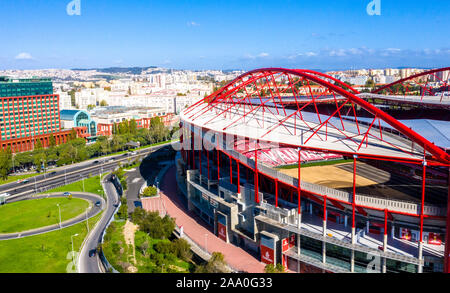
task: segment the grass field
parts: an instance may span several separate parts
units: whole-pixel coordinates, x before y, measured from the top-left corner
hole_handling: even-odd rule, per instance
[[[57,204],[60,205],[62,222],[75,217],[83,213],[89,205],[89,203],[82,199],[74,198],[70,199],[64,198],[46,198],[44,199],[38,199],[9,203],[0,207],[0,233],[10,233],[19,232],[52,225],[59,223],[59,210]]]
[[[70,267],[71,259],[71,235],[80,234],[73,237],[73,245],[75,251],[79,251],[82,243],[87,234],[87,228],[86,221],[73,226],[56,231],[34,236],[18,239],[0,241],[0,273],[65,273],[68,266]],[[89,220],[89,226],[92,229],[101,217],[102,212]]]
[[[322,161],[318,162],[306,163],[301,165],[302,168],[318,166],[323,166],[340,164],[344,163],[353,162],[353,160],[348,160],[340,159],[342,160],[338,160]],[[285,170],[294,169],[298,169],[298,164],[293,164],[295,165],[280,166],[276,168],[279,169],[287,169]]]
[[[82,181],[75,182],[64,186],[52,189],[42,193],[40,194],[45,194],[57,192],[75,192],[77,191],[82,192],[86,192],[95,194],[102,195],[102,187],[100,183],[100,178],[97,174],[97,176],[93,176],[85,179]],[[84,188],[83,186],[83,182],[84,180]]]

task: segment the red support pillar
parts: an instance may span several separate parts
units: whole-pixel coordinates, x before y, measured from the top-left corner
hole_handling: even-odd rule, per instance
[[[447,223],[446,228],[445,245],[444,266],[444,273],[450,273],[450,168],[449,166],[448,175],[449,173],[448,182],[448,189],[447,210]]]
[[[355,154],[353,158],[354,159],[353,166],[353,185],[352,204],[352,243],[354,243],[355,239],[354,239],[356,227],[356,220],[355,216],[356,202],[355,204],[356,196],[356,160],[357,156]]]
[[[424,205],[425,195],[426,177],[426,164],[425,160],[423,166],[422,185],[422,191],[421,204],[420,223],[420,242],[423,242],[423,232],[424,214]]]
[[[424,216],[424,211],[425,197],[426,177],[426,166],[427,164],[424,156],[423,166],[422,183],[422,196],[421,201],[420,222],[420,228],[419,245],[418,250],[419,250],[418,254],[418,258],[422,261],[423,251],[423,236]],[[423,272],[422,271],[420,264],[419,267],[419,273]]]
[[[257,152],[256,143],[255,146],[255,199],[256,203],[259,203],[259,192],[258,187],[259,183],[258,176],[258,163]]]
[[[297,189],[298,197],[298,214],[301,214],[301,148],[299,148],[298,151],[298,185]]]

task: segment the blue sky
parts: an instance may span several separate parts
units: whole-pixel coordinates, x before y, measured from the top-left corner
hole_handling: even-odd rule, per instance
[[[81,0],[81,16],[70,16],[65,12],[70,0],[0,0],[0,69],[69,68],[83,68],[121,66],[159,66],[183,69],[249,69],[261,67],[277,67],[306,68],[328,70],[332,69],[412,66],[423,67],[442,67],[450,65],[450,0],[381,0],[381,16],[369,16],[365,8],[372,0],[322,0],[236,1],[232,0],[208,1],[163,0],[159,1],[129,0]]]

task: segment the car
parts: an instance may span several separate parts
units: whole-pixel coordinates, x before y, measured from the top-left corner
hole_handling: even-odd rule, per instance
[[[95,206],[100,207],[101,206],[101,202],[99,201],[98,200],[95,204]]]
[[[52,176],[58,174],[56,173],[58,172],[54,171],[50,173],[49,172],[49,176]]]
[[[99,160],[97,160],[92,163],[94,164],[98,164],[99,162]]]
[[[27,179],[25,179],[21,182],[24,184],[29,182],[29,180]]]
[[[137,152],[130,152],[130,155],[137,155]]]
[[[95,255],[97,251],[96,249],[91,249],[89,252],[89,257],[95,256]]]
[[[71,193],[69,192],[64,192],[63,195],[66,196],[71,196]]]

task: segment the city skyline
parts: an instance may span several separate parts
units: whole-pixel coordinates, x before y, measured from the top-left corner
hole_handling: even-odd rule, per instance
[[[339,4],[331,2],[312,3],[305,1],[263,2],[248,1],[244,3],[233,1],[222,3],[179,1],[174,2],[104,1],[89,2],[81,0],[80,15],[68,15],[66,9],[70,1],[36,1],[31,5],[25,1],[1,1],[0,6],[0,31],[6,40],[0,54],[0,69],[91,68],[146,66],[157,66],[169,68],[201,70],[208,69],[249,69],[263,67],[312,68],[323,70],[338,70],[356,68],[419,67],[426,68],[446,66],[450,60],[450,43],[442,35],[450,26],[445,20],[449,15],[450,4],[439,1],[381,1],[381,15],[369,16],[366,10],[369,0],[350,0]]]

